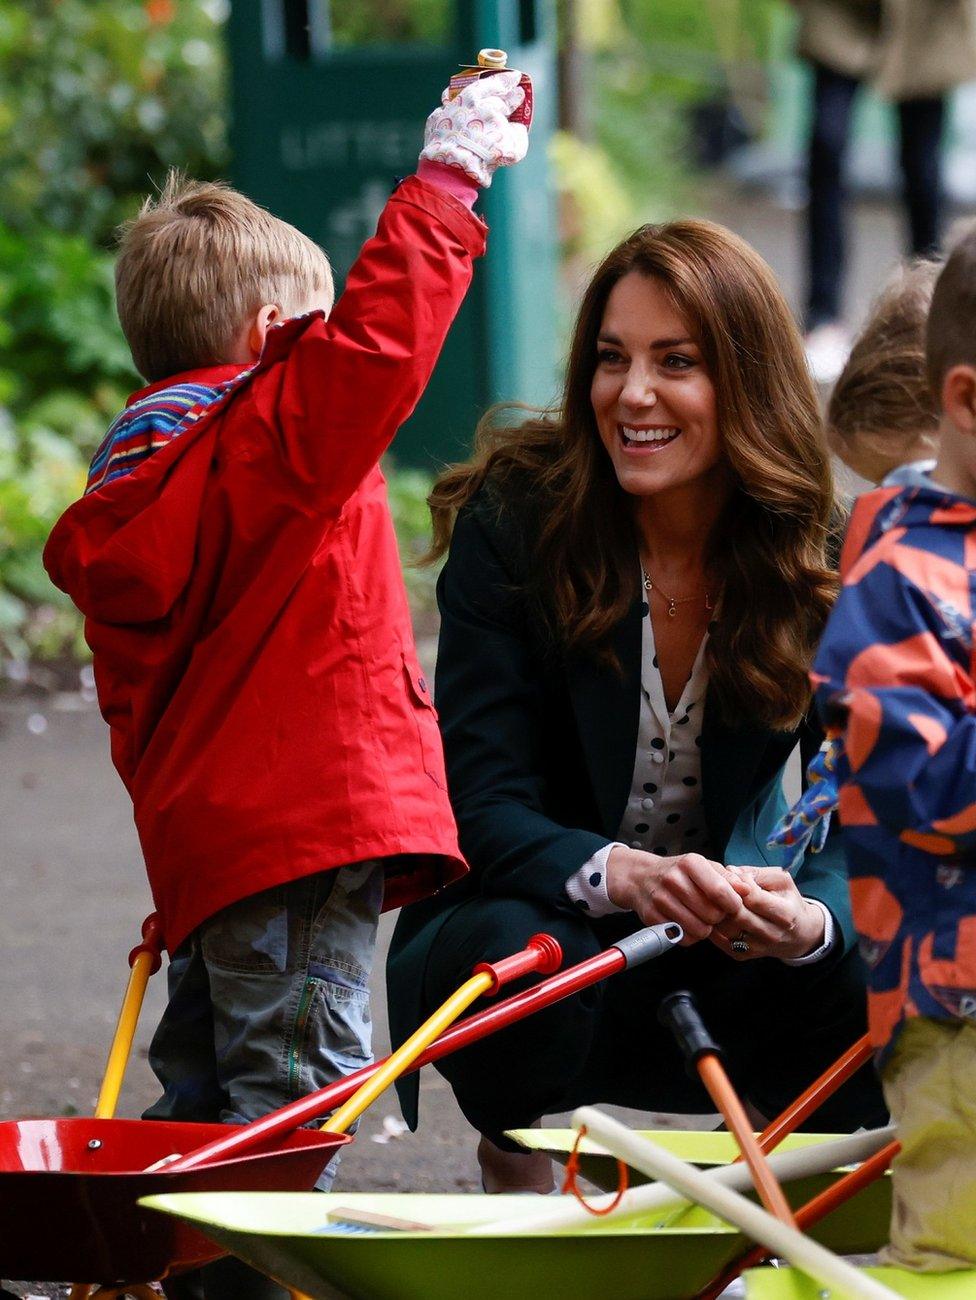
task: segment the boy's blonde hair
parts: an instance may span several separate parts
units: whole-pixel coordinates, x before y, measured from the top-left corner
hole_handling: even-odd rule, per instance
[[[235,339],[262,305],[276,303],[287,317],[307,308],[311,300],[329,312],[334,298],[333,276],[326,254],[305,235],[222,182],[199,183],[171,170],[158,198],[147,198],[137,217],[122,228],[115,274],[118,315],[137,369],[151,383],[186,370],[227,361]]]
[[[877,300],[829,399],[826,422],[827,440],[832,450],[849,466],[865,478],[878,482],[901,464],[936,454],[939,418],[936,398],[929,385],[926,366],[926,325],[935,284],[941,268],[938,262],[926,260],[912,263],[902,269]]]

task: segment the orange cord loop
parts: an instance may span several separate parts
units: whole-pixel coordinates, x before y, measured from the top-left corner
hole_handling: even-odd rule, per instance
[[[579,1130],[567,1163],[565,1177],[562,1188],[562,1194],[571,1193],[585,1210],[592,1215],[597,1216],[607,1215],[618,1206],[629,1185],[629,1172],[627,1164],[623,1160],[617,1159],[618,1173],[618,1187],[616,1196],[608,1205],[598,1208],[591,1205],[586,1201],[578,1185],[579,1165],[579,1147],[588,1130],[582,1125]]]

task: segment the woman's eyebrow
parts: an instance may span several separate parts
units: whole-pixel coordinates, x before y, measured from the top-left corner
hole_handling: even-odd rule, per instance
[[[685,345],[697,346],[696,341],[689,336],[685,337],[662,338],[653,340],[648,344],[649,349],[655,350]],[[622,341],[616,335],[602,331],[598,335],[597,342],[622,346]]]

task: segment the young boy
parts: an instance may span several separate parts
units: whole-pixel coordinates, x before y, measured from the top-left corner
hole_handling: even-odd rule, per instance
[[[843,590],[820,647],[813,674],[821,716],[844,740],[836,761],[840,811],[848,853],[854,914],[869,972],[869,1028],[902,1149],[893,1167],[894,1211],[886,1261],[925,1272],[976,1266],[976,897],[976,674],[973,637],[976,588],[976,227],[957,244],[935,286],[927,334],[928,375],[941,409],[938,456],[933,469],[905,468],[895,482],[858,499],[842,559]]]
[[[369,1062],[370,1034],[367,988],[378,913],[441,887],[464,872],[447,794],[436,715],[416,655],[379,459],[420,398],[484,246],[485,226],[469,209],[496,169],[524,157],[528,128],[507,120],[525,96],[514,70],[475,82],[430,115],[419,170],[394,192],[331,317],[332,279],[326,256],[300,233],[228,188],[171,180],[124,233],[117,268],[119,318],[147,387],[134,394],[95,455],[87,494],[58,521],[44,553],[49,574],[85,613],[101,709],[110,726],[113,761],[127,786],[168,951],[170,998],[150,1058],[165,1091],[152,1118],[244,1122]]]

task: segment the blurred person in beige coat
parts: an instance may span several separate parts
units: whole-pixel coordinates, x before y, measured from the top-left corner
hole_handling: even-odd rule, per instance
[[[806,320],[808,359],[817,382],[833,383],[845,363],[850,344],[841,301],[845,262],[843,169],[854,100],[859,87],[866,82],[895,105],[898,114],[903,194],[907,213],[909,251],[916,256],[927,256],[939,248],[942,219],[942,139],[948,91],[976,75],[976,0],[793,0],[800,15],[798,53],[812,64],[814,77],[808,168],[807,250],[809,274]]]

